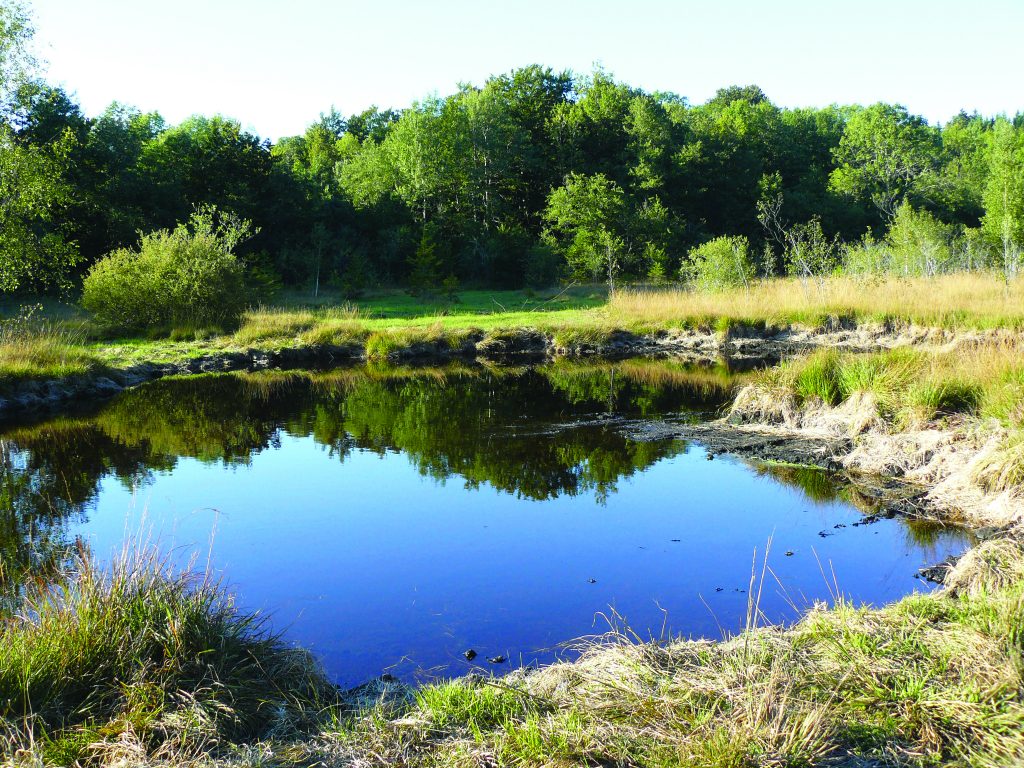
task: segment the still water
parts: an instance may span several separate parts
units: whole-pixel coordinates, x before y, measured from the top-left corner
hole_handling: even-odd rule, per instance
[[[709,461],[702,447],[677,440],[637,441],[627,438],[623,420],[712,418],[727,400],[730,372],[661,361],[627,361],[614,365],[557,364],[535,368],[351,369],[328,373],[224,375],[158,382],[129,392],[93,410],[0,430],[0,557],[44,568],[82,541],[104,559],[130,539],[152,539],[178,562],[212,570],[228,583],[244,609],[269,612],[289,640],[315,651],[337,682],[354,685],[386,671],[408,679],[552,660],[566,642],[625,624],[641,636],[718,636],[741,628],[747,613],[752,560],[771,541],[770,576],[761,595],[761,607],[771,621],[788,621],[814,600],[832,601],[836,594],[875,604],[927,587],[913,577],[917,568],[967,548],[965,533],[892,519],[859,526],[871,508],[854,492],[816,471],[761,467],[721,456]],[[462,656],[470,648],[479,654],[472,664]]]

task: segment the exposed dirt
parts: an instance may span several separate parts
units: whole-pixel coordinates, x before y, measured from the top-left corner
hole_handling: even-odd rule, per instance
[[[897,431],[880,419],[871,400],[854,398],[836,409],[820,404],[801,408],[791,399],[769,395],[750,385],[739,392],[728,417],[698,424],[664,422],[627,424],[622,429],[634,439],[659,439],[671,437],[694,440],[706,446],[711,453],[726,453],[763,460],[817,466],[843,475],[856,485],[897,492],[888,507],[899,513],[984,529],[987,535],[994,531],[1024,531],[1024,489],[990,492],[979,480],[979,468],[999,449],[1006,434],[996,423],[981,423],[967,419]]]
[[[723,332],[710,329],[665,330],[643,335],[619,330],[605,334],[600,341],[559,342],[552,333],[526,328],[471,334],[455,347],[443,338],[435,342],[418,342],[389,354],[390,360],[423,362],[468,359],[521,363],[563,357],[600,357],[615,359],[643,356],[677,356],[696,361],[726,360],[734,369],[764,364],[824,347],[853,351],[866,351],[909,346],[932,349],[950,349],[956,346],[1020,337],[1013,331],[955,331],[883,324],[855,324],[839,321],[816,328],[757,326],[734,326]],[[335,346],[322,345],[216,352],[177,363],[145,363],[121,369],[108,369],[90,375],[50,381],[30,381],[8,388],[0,398],[0,418],[14,417],[29,411],[53,409],[77,400],[103,398],[141,383],[166,376],[222,371],[260,370],[269,368],[326,367],[355,363],[367,359],[363,345]]]

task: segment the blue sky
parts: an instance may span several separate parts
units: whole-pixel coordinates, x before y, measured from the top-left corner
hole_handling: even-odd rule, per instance
[[[1019,55],[1024,32],[1024,0],[858,0],[724,0],[717,2],[538,0],[497,3],[480,0],[362,0],[174,0],[34,0],[38,50],[48,62],[47,77],[75,94],[88,114],[97,114],[113,100],[160,112],[173,123],[194,113],[227,115],[269,139],[296,133],[333,105],[346,114],[374,104],[399,107],[430,93],[448,94],[461,82],[481,83],[488,75],[535,62],[585,72],[597,61],[621,80],[645,89],[674,91],[699,104],[724,85],[758,83],[775,103],[785,106],[820,106],[832,103],[900,102],[932,121],[945,121],[962,107],[988,114],[1024,110],[1024,62]]]

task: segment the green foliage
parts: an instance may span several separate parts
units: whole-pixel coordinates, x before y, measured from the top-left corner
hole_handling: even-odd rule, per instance
[[[887,271],[904,276],[933,276],[948,270],[953,260],[952,245],[952,228],[938,220],[928,212],[915,210],[905,202],[896,210],[885,239],[890,260]]]
[[[819,218],[813,218],[806,223],[793,225],[788,231],[786,237],[787,248],[784,253],[784,263],[789,274],[803,278],[814,278],[819,280],[837,271],[840,265],[839,244],[838,239],[826,237]]]
[[[443,263],[439,252],[440,248],[436,226],[429,222],[423,228],[419,245],[414,255],[410,258],[409,263],[410,268],[408,282],[413,295],[421,297],[437,291],[441,288],[441,278]]]
[[[624,243],[621,236],[622,218],[624,211],[624,192],[615,182],[600,174],[589,176],[573,174],[566,178],[564,185],[552,191],[544,217],[549,227],[547,231],[548,241],[563,253],[570,269],[579,275],[593,277],[603,273],[612,287],[620,266],[619,262]]]
[[[70,133],[64,133],[49,147],[37,147],[21,142],[16,135],[0,122],[0,292],[11,291],[21,288],[67,288],[70,271],[79,261],[78,248],[67,238],[61,215],[70,202],[73,191],[63,178],[70,150],[76,140]]]
[[[258,271],[279,274],[286,287],[309,286],[315,298],[328,285],[354,298],[372,284],[409,287],[420,296],[452,275],[463,284],[497,287],[550,286],[563,276],[607,281],[612,292],[623,279],[663,282],[675,277],[688,250],[718,236],[745,237],[765,276],[787,272],[820,281],[840,267],[840,245],[870,230],[877,239],[905,203],[952,227],[943,271],[999,266],[1009,279],[1022,265],[1019,231],[1020,127],[962,113],[940,129],[895,104],[782,110],[756,85],[725,87],[706,103],[694,106],[672,93],[646,93],[599,69],[582,77],[532,65],[396,110],[371,109],[346,117],[331,109],[300,134],[270,144],[223,117],[193,117],[177,125],[118,103],[89,118],[65,91],[34,80],[27,49],[32,27],[20,3],[3,2],[0,45],[0,201],[0,290],[67,289],[102,255],[138,245],[138,233],[172,228],[198,206],[212,204],[253,221],[259,233],[239,249],[239,259],[267,253]],[[847,261],[857,271],[896,270],[888,245],[882,250],[852,248]],[[437,270],[421,247],[424,226],[433,225]],[[939,268],[927,254],[908,271],[927,275]],[[967,236],[983,218],[984,238]]]
[[[252,232],[250,223],[231,216],[219,215],[213,208],[195,212],[188,224],[144,235],[138,250],[122,249],[107,256],[91,268],[83,284],[82,305],[94,314],[98,322],[112,330],[138,330],[212,326],[224,329],[236,326],[247,301],[244,270],[234,254],[234,248]]]
[[[739,287],[747,287],[754,278],[755,270],[749,256],[747,239],[743,237],[723,237],[711,240],[689,251],[687,263],[682,266],[681,277],[692,282],[699,289],[705,291],[716,291]]]
[[[343,297],[347,299],[356,299],[363,295],[372,282],[372,268],[364,249],[356,247],[349,252],[343,271],[340,277],[340,287]]]
[[[26,6],[19,0],[0,0],[0,118],[6,117],[6,110],[10,107],[9,100],[11,94],[29,75],[34,63],[29,52],[29,47],[34,31]]]
[[[848,120],[842,137],[834,152],[837,166],[831,177],[830,183],[833,189],[849,196],[870,201],[887,217],[893,216],[899,206],[918,197],[937,184],[935,176],[940,158],[940,133],[929,126],[923,118],[910,114],[903,106],[878,103],[872,106],[854,110]]]
[[[990,241],[999,251],[1002,270],[1007,278],[1015,276],[1024,265],[1024,130],[1013,125],[1004,119],[998,119],[993,130],[990,154],[989,176],[984,195],[985,211],[982,228]]]

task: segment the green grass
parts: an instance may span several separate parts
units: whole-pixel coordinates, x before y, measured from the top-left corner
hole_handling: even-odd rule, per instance
[[[419,343],[458,348],[470,333],[497,338],[528,329],[546,334],[558,349],[600,344],[618,330],[643,335],[671,329],[697,329],[722,335],[797,325],[824,330],[840,320],[879,323],[901,328],[913,323],[962,330],[990,328],[1024,329],[1023,281],[1007,287],[992,275],[971,274],[925,280],[892,280],[875,285],[838,277],[819,289],[789,279],[757,282],[746,291],[704,294],[672,289],[657,291],[619,291],[609,302],[602,287],[582,286],[541,292],[468,290],[457,294],[457,302],[438,297],[414,297],[398,290],[380,291],[352,302],[328,291],[315,300],[298,292],[286,293],[274,307],[249,310],[235,333],[219,335],[205,328],[176,328],[157,337],[106,338],[73,306],[48,301],[42,311],[62,340],[48,350],[26,351],[0,350],[0,381],[8,385],[27,379],[52,379],[87,371],[93,365],[122,368],[141,363],[174,363],[219,352],[311,346],[344,347],[357,354],[369,344],[372,356],[392,354]],[[949,384],[918,393],[920,407],[956,408],[972,398],[970,390]],[[801,384],[830,403],[843,397],[827,377],[815,382],[810,370]],[[844,376],[872,376],[872,371],[847,369]],[[0,304],[0,314],[17,312],[16,303]],[[1021,399],[1013,396],[1004,410],[1015,408]],[[1020,378],[1006,389],[1024,389]]]
[[[323,292],[315,299],[306,292],[288,291],[278,301],[279,308],[287,310],[312,310],[330,309],[340,306],[349,306],[365,318],[382,319],[406,319],[452,315],[510,314],[520,312],[548,311],[596,308],[605,304],[606,292],[603,286],[577,286],[566,289],[549,289],[540,291],[518,290],[468,290],[457,292],[455,302],[440,296],[414,296],[405,291],[393,290],[370,292],[364,298],[346,299],[334,292]]]
[[[800,405],[817,401],[836,407],[856,396],[869,396],[882,416],[901,426],[925,422],[944,416],[960,415],[994,419],[1011,428],[1024,428],[1024,353],[1018,342],[1008,342],[959,347],[950,351],[926,351],[905,348],[872,353],[843,353],[833,349],[821,350],[764,371],[755,378],[755,384],[777,397],[793,396]]]
[[[956,424],[981,425],[986,433],[999,438],[993,448],[982,452],[972,470],[972,478],[985,492],[1013,491],[1024,485],[1024,348],[1019,340],[961,346],[946,352],[901,349],[872,353],[841,353],[835,350],[821,350],[753,375],[751,388],[738,397],[735,408],[741,416],[772,420],[784,412],[791,401],[796,409],[813,410],[820,404],[835,407],[853,406],[857,414],[849,414],[856,431],[879,421],[898,430]]]
[[[223,740],[238,742],[259,738],[282,722],[297,723],[333,701],[333,690],[307,653],[290,647],[269,632],[262,618],[237,611],[226,592],[208,580],[174,572],[154,556],[129,553],[104,570],[85,557],[76,563],[74,576],[26,595],[17,616],[7,616],[0,628],[0,746],[36,744],[50,761],[83,760],[99,742],[116,754],[118,740],[127,738],[156,753],[168,748],[180,755],[204,751]]]
[[[412,704],[396,712],[385,708],[354,718],[327,739],[344,745],[347,759],[378,765],[437,766],[509,765],[770,766],[835,764],[927,766],[1000,766],[1024,761],[1024,706],[1020,659],[1024,621],[1024,553],[1017,544],[1001,540],[983,543],[954,573],[954,590],[913,595],[882,609],[859,608],[841,600],[834,608],[816,607],[791,629],[760,627],[753,620],[744,632],[725,642],[634,643],[625,635],[610,636],[586,649],[581,659],[494,681],[469,679],[421,688]],[[302,756],[311,762],[324,754],[310,746]],[[754,597],[750,614],[758,615]]]
[[[762,625],[756,596],[772,577],[759,566],[752,577],[748,626],[726,641],[635,642],[627,630],[589,642],[578,660],[498,678],[472,677],[423,685],[410,697],[383,686],[378,699],[358,708],[327,683],[306,653],[282,644],[258,618],[237,611],[224,591],[207,580],[175,573],[149,555],[130,555],[104,570],[85,560],[67,582],[27,596],[21,610],[0,625],[0,749],[30,765],[99,765],[144,764],[221,766],[396,765],[415,767],[500,765],[791,766],[841,762],[911,766],[1003,766],[1024,761],[1024,552],[1016,541],[997,539],[982,543],[959,562],[943,592],[916,594],[878,610],[840,601],[832,608],[816,606],[790,629]]]
[[[0,322],[0,393],[24,381],[66,379],[90,373],[102,367],[101,360],[82,346],[81,333],[52,321],[33,320],[13,320]]]

